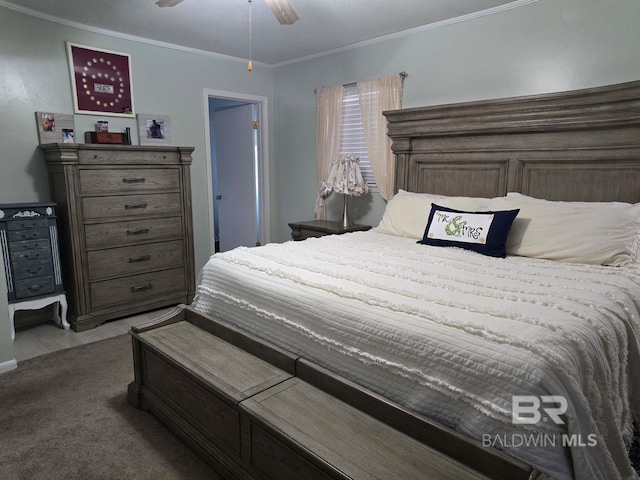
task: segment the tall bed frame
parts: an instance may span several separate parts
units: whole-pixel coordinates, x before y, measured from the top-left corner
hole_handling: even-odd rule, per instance
[[[467,438],[282,349],[183,305],[153,321],[132,328],[135,380],[129,386],[129,401],[134,405],[151,411],[227,478],[240,479],[316,478],[321,479],[376,478],[375,474],[348,474],[348,468],[361,473],[371,459],[371,432],[388,425],[401,434],[397,442],[417,442],[428,450],[424,461],[442,473],[461,466],[467,478],[532,479],[539,475],[535,469],[506,455]],[[400,110],[385,112],[396,161],[396,189],[450,195],[488,197],[501,196],[511,191],[552,200],[609,201],[640,202],[640,81],[568,92]],[[332,457],[330,445],[337,436],[325,432],[360,414],[364,415],[358,422],[361,433],[346,430],[338,435],[350,436],[352,444],[368,446]],[[332,418],[321,409],[337,405],[332,412],[351,412],[342,419]],[[420,478],[443,478],[423,468]],[[307,415],[317,398],[320,414]],[[392,455],[386,449],[378,455]],[[399,460],[389,456],[386,463]]]
[[[396,189],[450,195],[489,197],[501,196],[510,191],[551,200],[582,201],[619,201],[635,203],[640,201],[640,81],[567,92],[464,103],[385,112],[389,124],[388,131],[396,158]]]

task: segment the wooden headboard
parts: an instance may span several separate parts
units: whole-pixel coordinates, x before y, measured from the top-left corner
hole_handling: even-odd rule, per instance
[[[640,81],[566,92],[388,111],[384,113],[388,121],[388,130],[396,160],[395,188],[409,191],[451,195],[486,197],[502,196],[511,191],[551,200],[640,202]]]

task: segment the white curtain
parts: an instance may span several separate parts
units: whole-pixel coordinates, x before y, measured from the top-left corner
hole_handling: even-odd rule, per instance
[[[382,112],[388,110],[395,110],[401,108],[402,90],[403,83],[401,75],[396,74],[376,79],[357,83],[358,92],[368,154],[375,180],[381,195],[385,200],[389,200],[394,194],[395,171],[395,158],[391,149],[391,140],[387,133],[387,122]]]
[[[326,212],[324,199],[320,195],[320,188],[322,183],[328,176],[332,156],[339,153],[340,145],[340,133],[342,113],[342,104],[344,92],[344,88],[342,85],[318,89],[316,93],[317,109],[317,128],[316,151],[317,174],[318,180],[318,191],[314,211],[318,220],[326,220]]]

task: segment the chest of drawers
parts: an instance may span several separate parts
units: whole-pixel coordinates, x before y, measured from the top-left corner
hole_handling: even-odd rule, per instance
[[[58,249],[56,218],[56,205],[52,203],[28,203],[24,204],[0,204],[0,241],[8,292],[9,303],[17,302],[63,292],[63,286]]]
[[[190,181],[191,147],[151,147],[94,144],[49,144],[39,146],[45,151],[45,160],[48,166],[53,199],[59,206],[59,220],[62,256],[69,304],[69,321],[74,330],[80,331],[95,327],[106,321],[165,306],[181,303],[190,303],[195,291],[192,215]]]

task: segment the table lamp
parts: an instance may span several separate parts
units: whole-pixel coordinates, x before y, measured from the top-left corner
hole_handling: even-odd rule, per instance
[[[329,175],[321,184],[320,189],[320,193],[323,198],[327,197],[333,192],[343,194],[344,200],[343,216],[341,223],[343,227],[349,227],[354,225],[349,218],[348,205],[348,196],[360,196],[368,193],[368,187],[362,176],[359,166],[359,156],[352,154],[341,154],[339,155],[333,155],[331,161]]]

